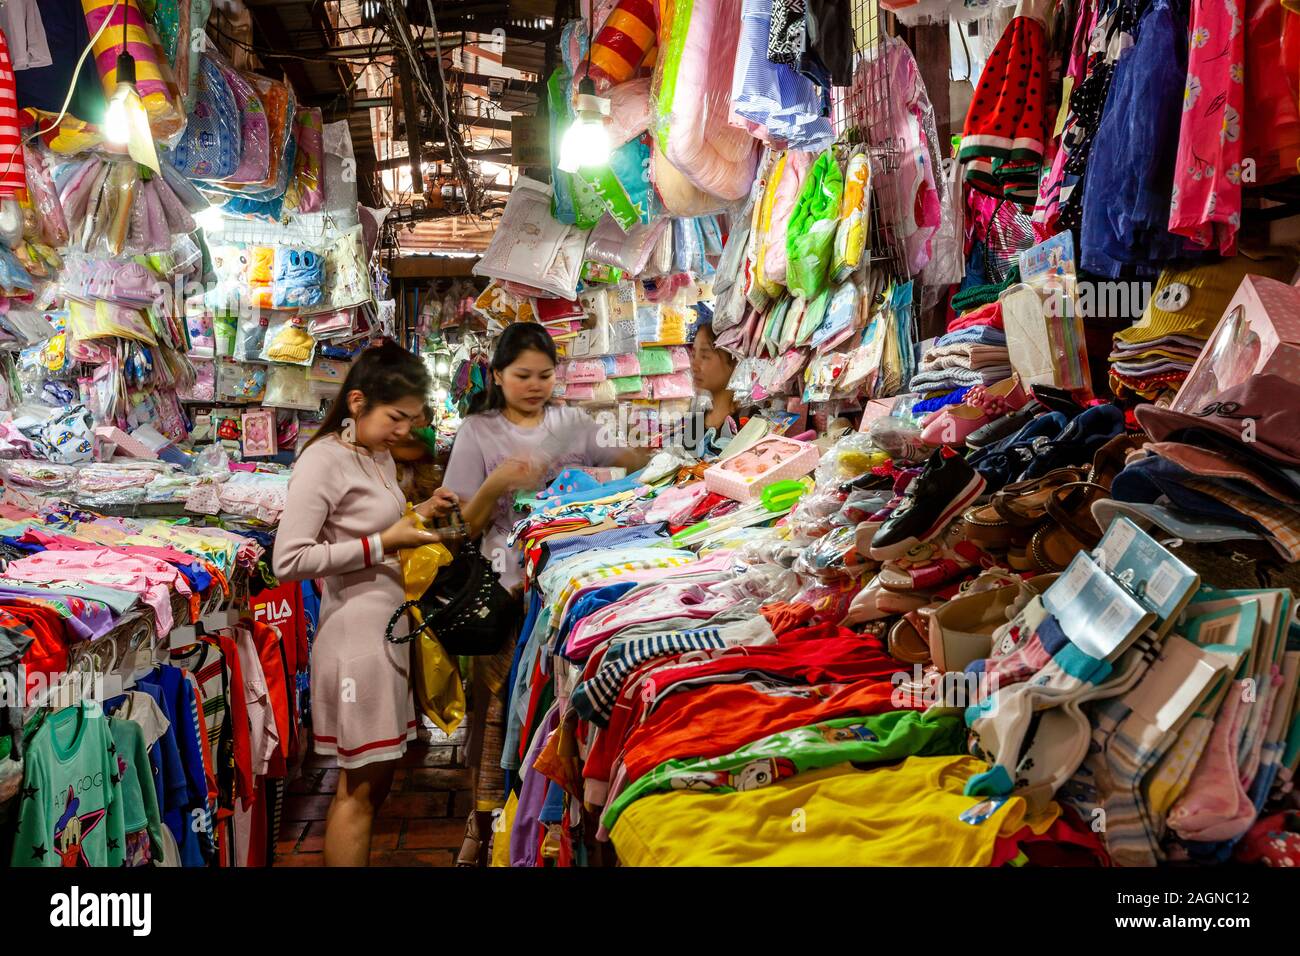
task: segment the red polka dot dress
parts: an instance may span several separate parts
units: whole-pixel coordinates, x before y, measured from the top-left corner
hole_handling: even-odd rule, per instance
[[[966,165],[965,178],[976,189],[1022,203],[1032,203],[1037,199],[1038,185],[1048,134],[1048,77],[1045,28],[1038,19],[1021,15],[1012,20],[995,47],[979,79],[962,135],[959,160]]]

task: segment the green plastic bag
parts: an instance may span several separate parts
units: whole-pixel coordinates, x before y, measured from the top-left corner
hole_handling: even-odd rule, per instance
[[[810,300],[818,296],[827,284],[829,266],[834,243],[843,191],[843,176],[833,152],[828,149],[818,157],[804,182],[787,232],[787,287],[790,293]]]

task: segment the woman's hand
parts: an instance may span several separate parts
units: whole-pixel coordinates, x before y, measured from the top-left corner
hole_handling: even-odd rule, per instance
[[[381,541],[385,554],[392,554],[401,549],[418,547],[427,544],[437,543],[441,540],[437,533],[426,530],[422,527],[422,518],[413,510],[407,514],[381,533]]]
[[[543,468],[541,464],[520,458],[508,458],[495,468],[488,478],[488,482],[498,494],[524,489],[538,488],[543,480]]]
[[[446,488],[438,488],[430,498],[415,507],[414,510],[426,520],[445,517],[450,514],[453,509],[459,505],[458,495]]]

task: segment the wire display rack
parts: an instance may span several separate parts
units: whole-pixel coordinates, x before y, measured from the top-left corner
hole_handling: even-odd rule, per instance
[[[865,147],[870,161],[873,182],[896,181],[902,152],[901,140],[892,133],[900,127],[893,112],[902,108],[891,99],[891,79],[885,52],[888,39],[884,14],[875,0],[851,0],[851,21],[854,37],[855,56],[854,82],[849,88],[836,88],[832,106],[832,122],[838,141],[846,149]],[[895,191],[873,189],[869,210],[869,263],[872,270],[885,270],[894,280],[902,282],[912,278],[896,225],[905,221],[904,198]]]

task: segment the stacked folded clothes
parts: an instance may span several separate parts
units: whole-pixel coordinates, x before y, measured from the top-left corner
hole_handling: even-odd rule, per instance
[[[1009,378],[1012,373],[1005,333],[1001,327],[1001,312],[997,302],[960,316],[949,324],[949,331],[937,339],[923,355],[916,374],[910,382],[911,390],[917,392],[935,392],[976,385],[988,385]]]
[[[1300,437],[1289,421],[1300,398],[1300,381],[1264,373],[1225,390],[1202,408],[1186,413],[1151,405],[1139,406],[1135,415],[1151,440],[1112,481],[1111,498],[1093,504],[1093,515],[1103,527],[1117,515],[1125,515],[1144,527],[1156,526],[1187,541],[1212,544],[1230,543],[1232,549],[1251,556],[1268,557],[1275,552],[1288,562],[1300,561]],[[1253,432],[1242,429],[1245,421],[1253,422]]]
[[[1289,258],[1255,259],[1241,255],[1218,263],[1182,270],[1163,271],[1138,323],[1115,335],[1110,374],[1111,389],[1120,397],[1135,395],[1153,402],[1172,395],[1184,381],[1243,278],[1250,273],[1288,281],[1296,263]]]

